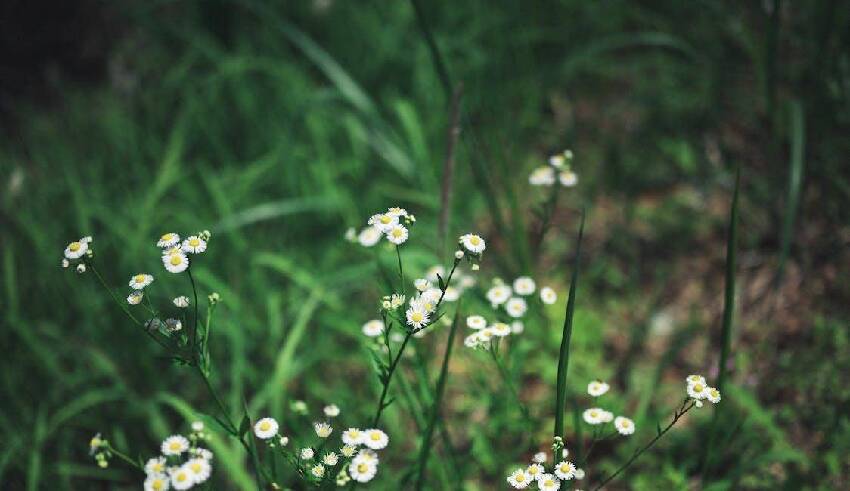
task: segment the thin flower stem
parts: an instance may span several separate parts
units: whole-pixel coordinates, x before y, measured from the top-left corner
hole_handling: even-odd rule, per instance
[[[122,460],[129,464],[135,468],[143,471],[144,467],[134,460],[122,452],[116,449],[110,444],[108,444],[108,448],[111,453],[115,455]]]
[[[612,474],[595,487],[592,491],[596,491],[600,489],[605,485],[614,479],[625,470],[638,458],[652,447],[659,440],[691,409],[695,406],[696,402],[689,399],[685,399],[681,407],[674,413],[672,421],[664,428],[659,431],[656,436],[645,445],[634,453],[631,458],[627,461]]]
[[[598,432],[594,431],[593,437],[590,445],[580,464],[577,465],[580,467],[584,467],[588,460],[597,443],[610,440],[611,438],[616,436],[619,433],[615,430],[614,432],[602,438],[599,438]]]
[[[408,331],[399,349],[397,354],[389,368],[387,375],[386,382],[383,386],[382,392],[379,401],[375,416],[372,423],[372,427],[377,427],[381,417],[382,413],[385,408],[385,401],[388,394],[388,390],[394,373],[409,341],[413,334],[413,331]]]
[[[506,368],[499,358],[495,350],[491,348],[488,351],[497,367],[499,373],[505,385],[506,385],[513,396],[526,424],[529,428],[533,427],[533,422],[527,407],[523,404],[518,391],[512,380]]]
[[[399,275],[401,283],[402,288],[402,292],[406,297],[406,283],[404,275],[401,256],[400,251],[400,246],[396,244],[396,250],[398,261]]]
[[[191,271],[191,267],[187,267],[187,271],[191,284],[193,292],[194,300],[194,317],[192,325],[191,338],[191,345],[192,351],[191,355],[194,362],[196,355],[197,328],[198,324],[198,298],[196,286]]]

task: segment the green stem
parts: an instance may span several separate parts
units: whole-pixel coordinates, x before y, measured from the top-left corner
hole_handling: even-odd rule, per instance
[[[119,458],[132,466],[137,469],[144,471],[144,467],[125,454],[121,452],[116,449],[109,443],[108,448],[111,453],[115,455]]]
[[[404,275],[401,256],[400,251],[400,246],[396,244],[396,250],[398,261],[399,275],[402,287],[402,292],[406,297],[406,283]]]
[[[382,413],[385,408],[385,401],[388,394],[388,390],[394,373],[409,341],[413,334],[413,331],[408,331],[401,345],[397,354],[389,368],[387,375],[386,383],[383,386],[382,392],[379,400],[377,410],[372,422],[372,427],[377,427],[381,417]]]
[[[499,373],[504,383],[508,388],[514,398],[526,424],[529,429],[533,427],[533,422],[527,407],[523,404],[518,391],[511,378],[509,373],[504,365],[499,358],[494,348],[488,349],[488,351],[497,367]]]
[[[191,338],[191,349],[192,351],[191,356],[193,360],[197,362],[196,359],[197,355],[196,350],[198,315],[198,299],[196,286],[191,271],[191,266],[186,269],[190,280],[193,292],[194,300],[194,317],[192,325]]]

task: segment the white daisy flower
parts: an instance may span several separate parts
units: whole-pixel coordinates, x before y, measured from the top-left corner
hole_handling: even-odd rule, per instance
[[[171,471],[170,475],[172,487],[176,490],[185,490],[191,488],[195,483],[191,471],[184,465]]]
[[[516,469],[507,477],[507,481],[513,488],[518,489],[525,489],[530,483],[534,482],[533,478],[527,474],[525,470],[521,469]]]
[[[161,453],[166,456],[176,456],[181,454],[189,449],[189,441],[181,435],[173,435],[166,438],[161,445]]]
[[[183,241],[182,246],[182,250],[185,252],[194,254],[201,253],[205,251],[207,247],[207,242],[197,236],[191,236]]]
[[[144,293],[141,291],[133,291],[127,298],[127,300],[128,304],[133,305],[137,305],[141,303],[143,299]]]
[[[719,390],[710,386],[707,391],[707,395],[706,397],[711,403],[715,404],[719,403],[721,399],[721,395]]]
[[[535,454],[534,454],[532,458],[533,462],[541,464],[545,463],[547,459],[547,456],[545,452],[539,452]]]
[[[197,484],[205,482],[211,476],[212,468],[208,460],[203,458],[196,458],[188,460],[185,466],[189,471],[195,483]]]
[[[355,481],[363,483],[367,482],[373,479],[377,471],[377,464],[371,461],[357,458],[354,458],[349,466],[349,474]]]
[[[472,334],[465,337],[464,341],[464,345],[469,348],[475,349],[481,346],[481,342],[477,332]]]
[[[314,425],[314,429],[318,437],[322,438],[326,438],[330,436],[333,430],[333,428],[328,423],[322,422],[315,422]]]
[[[596,380],[589,383],[587,387],[587,393],[593,397],[597,397],[601,396],[609,391],[610,387],[607,383],[600,381]]]
[[[405,295],[399,294],[394,293],[393,295],[392,293],[390,300],[391,308],[395,309],[403,305],[404,305],[406,299]]]
[[[687,392],[688,396],[696,400],[706,399],[708,396],[709,386],[703,383],[698,382],[693,384],[688,384],[687,388]]]
[[[418,308],[411,308],[406,311],[406,316],[407,324],[417,329],[419,329],[427,325],[429,321],[429,314],[422,309]]]
[[[543,491],[557,491],[561,486],[561,481],[552,474],[545,473],[539,476],[537,480],[538,484],[538,488]]]
[[[585,472],[583,469],[579,468],[577,468],[575,472],[575,476],[573,477],[577,480],[580,480],[584,478],[585,476]]]
[[[466,250],[467,251],[474,254],[481,254],[486,248],[485,240],[478,235],[470,233],[460,236],[459,241]]]
[[[156,474],[148,474],[143,484],[143,491],[165,491],[169,490],[170,486],[170,482],[168,476],[163,473]]]
[[[550,166],[557,168],[562,168],[566,160],[563,154],[557,154],[549,157],[548,161]]]
[[[168,318],[165,322],[166,329],[170,332],[176,332],[182,330],[182,322],[178,319],[172,318]]]
[[[180,252],[172,252],[163,256],[162,259],[165,269],[172,273],[179,273],[185,271],[189,265],[189,261],[187,256]]]
[[[530,476],[532,480],[536,480],[546,472],[543,466],[537,463],[533,463],[526,468],[526,473]]]
[[[357,452],[357,448],[353,445],[352,445],[347,444],[342,447],[341,446],[340,452],[343,456],[347,458],[351,458]]]
[[[150,285],[154,280],[154,276],[147,274],[142,273],[134,275],[130,280],[129,285],[132,289],[140,290]]]
[[[189,298],[186,296],[179,296],[173,299],[173,303],[176,307],[181,308],[186,308],[189,306],[190,302]]]
[[[619,416],[614,419],[614,424],[617,431],[622,435],[630,435],[634,433],[635,427],[634,423],[631,419],[621,416]]]
[[[430,283],[427,279],[423,278],[419,278],[414,281],[414,285],[417,290],[421,292],[423,292],[431,287]]]
[[[554,469],[554,473],[556,477],[562,480],[571,480],[575,475],[576,468],[575,464],[569,461],[564,460],[557,464]]]
[[[365,437],[363,441],[364,445],[373,450],[379,450],[384,448],[388,445],[389,439],[386,433],[379,429],[369,429],[365,431]]]
[[[555,182],[555,170],[549,166],[541,166],[533,170],[529,176],[529,184],[536,186],[552,186]]]
[[[547,286],[540,289],[540,297],[542,302],[549,305],[554,304],[557,300],[557,293],[551,288]]]
[[[379,336],[383,333],[385,326],[382,320],[374,319],[365,323],[362,327],[362,331],[366,336],[371,337],[375,337]]]
[[[500,337],[505,337],[511,334],[512,330],[510,326],[504,323],[496,323],[489,327],[489,329],[493,336]]]
[[[520,321],[516,320],[518,321],[513,321],[510,326],[511,328],[511,333],[514,334],[519,334],[523,332],[524,330],[524,324]]]
[[[572,171],[567,169],[559,172],[558,177],[560,184],[565,187],[571,187],[576,186],[578,179],[577,175]]]
[[[309,460],[313,458],[315,454],[314,450],[312,448],[308,447],[301,449],[299,456],[300,455],[301,460]]]
[[[459,289],[452,286],[448,286],[445,291],[443,298],[444,301],[451,302],[456,302],[459,298],[461,293]]]
[[[366,436],[360,429],[356,428],[349,428],[342,433],[342,440],[344,444],[355,447],[364,443],[364,440]]]
[[[339,460],[339,459],[338,455],[334,452],[329,452],[323,456],[322,461],[325,465],[332,466],[336,466]]]
[[[699,375],[689,375],[686,379],[687,384],[690,385],[698,383],[705,385],[707,384],[706,380],[703,376]]]
[[[583,412],[583,418],[586,423],[593,425],[597,425],[602,423],[603,416],[604,410],[597,408],[589,408]]]
[[[371,247],[378,243],[382,236],[382,231],[376,227],[370,226],[363,229],[359,234],[357,238],[358,243],[362,246],[367,247]]]
[[[400,224],[397,224],[388,229],[385,234],[389,242],[398,245],[403,244],[408,238],[409,234],[408,229],[404,226]]]
[[[527,305],[526,301],[522,298],[517,297],[513,297],[507,301],[505,305],[505,309],[510,316],[515,318],[519,318],[523,316],[527,311]]]
[[[213,454],[210,450],[203,448],[196,448],[191,451],[191,452],[198,457],[201,458],[211,461],[213,458]]]
[[[329,404],[324,407],[323,410],[324,413],[327,417],[332,418],[339,416],[340,412],[340,408],[337,405],[333,404]]]
[[[487,327],[487,322],[485,318],[479,315],[473,315],[467,317],[466,322],[468,327],[474,329],[478,330]]]
[[[387,214],[398,217],[406,217],[410,214],[404,209],[399,207],[390,207],[387,212]]]
[[[168,248],[172,247],[176,245],[180,242],[180,238],[178,234],[174,233],[164,233],[157,242],[157,246],[161,248]]]
[[[164,474],[167,468],[166,465],[166,458],[161,456],[148,459],[144,467],[145,473],[149,475],[155,475]]]
[[[513,291],[522,296],[527,296],[533,294],[536,288],[536,285],[533,279],[527,276],[522,276],[514,280],[513,287]]]
[[[608,423],[614,420],[614,415],[612,412],[605,410],[603,410],[599,420],[603,423]]]
[[[67,245],[64,251],[64,256],[68,259],[78,259],[87,253],[89,247],[89,243],[81,240],[72,242]]]
[[[325,473],[325,469],[324,465],[320,464],[315,464],[317,465],[312,466],[310,471],[313,476],[317,478],[321,478],[324,477]]]
[[[257,421],[254,426],[254,432],[258,439],[269,439],[277,435],[279,428],[278,422],[274,418],[266,417]]]
[[[454,254],[455,258],[459,260],[463,258],[464,256],[464,251],[462,250],[456,250]]]
[[[396,215],[392,215],[388,213],[383,214],[377,214],[370,217],[367,223],[372,226],[376,228],[380,231],[385,233],[395,226],[399,224],[399,217]]]

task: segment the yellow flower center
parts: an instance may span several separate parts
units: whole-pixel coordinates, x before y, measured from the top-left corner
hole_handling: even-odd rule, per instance
[[[390,216],[386,215],[382,215],[379,220],[382,224],[387,224],[391,223],[392,220]]]
[[[164,464],[160,463],[157,463],[151,466],[151,468],[156,472],[162,472],[164,469]]]
[[[183,482],[187,480],[188,478],[188,476],[184,473],[180,473],[176,475],[176,480],[179,482]]]
[[[171,451],[176,451],[180,450],[182,446],[180,442],[176,441],[175,441],[171,443],[170,443],[169,447]]]
[[[201,464],[197,462],[196,462],[191,465],[191,470],[196,473],[197,473],[201,472],[202,468]]]
[[[695,384],[694,386],[694,390],[697,392],[701,392],[704,390],[704,386],[701,384]]]
[[[411,317],[412,321],[417,323],[422,321],[423,320],[423,316],[422,314],[418,312],[414,312]]]
[[[561,472],[565,473],[569,471],[569,466],[566,464],[562,464],[560,467]]]
[[[544,486],[549,487],[555,486],[554,485],[554,481],[551,479],[546,479],[548,480],[544,481]]]
[[[379,441],[381,439],[381,435],[378,433],[376,432],[371,434],[371,440],[375,441]]]
[[[172,239],[173,235],[173,233],[169,233],[162,235],[161,238],[162,241],[169,241]]]
[[[521,473],[516,475],[515,480],[518,482],[523,482],[525,481],[525,477],[523,473],[522,475]]]
[[[189,240],[189,245],[193,247],[198,247],[200,244],[200,240],[197,238],[193,238]]]
[[[711,396],[713,397],[717,397],[719,396],[719,392],[715,389],[712,389],[710,392]]]
[[[470,238],[470,242],[472,245],[476,245],[476,246],[480,244],[481,240],[478,236],[473,236]]]
[[[591,411],[590,414],[594,418],[598,416],[598,412],[596,411]]]
[[[143,283],[145,280],[145,276],[141,274],[134,276],[134,281],[137,283]]]
[[[394,238],[400,238],[403,234],[401,230],[402,229],[393,229],[392,232],[391,232]]]
[[[271,427],[271,423],[267,421],[264,421],[260,423],[259,427],[261,431],[268,431]]]
[[[77,252],[81,247],[81,244],[78,242],[73,242],[69,244],[69,250],[73,252]]]
[[[177,266],[181,264],[182,263],[182,259],[179,255],[175,254],[170,257],[170,264],[173,266]]]
[[[164,490],[164,481],[160,479],[157,479],[152,482],[152,489],[157,490],[155,491],[160,491]]]
[[[528,469],[528,473],[532,475],[533,475],[537,474],[538,470],[539,469],[535,466],[533,466]]]

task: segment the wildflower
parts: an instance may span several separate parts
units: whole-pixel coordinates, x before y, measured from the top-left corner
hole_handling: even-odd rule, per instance
[[[76,270],[79,274],[85,273],[86,269],[86,267],[85,263],[81,263],[77,265]]]
[[[194,479],[189,469],[185,465],[175,469],[171,473],[171,485],[176,490],[183,490],[191,488],[194,484]]]
[[[337,454],[333,452],[329,452],[323,456],[322,461],[325,465],[331,466],[335,466],[338,462],[339,458]]]
[[[162,442],[161,449],[161,453],[166,456],[177,456],[189,449],[189,441],[181,435],[173,435],[168,437]]]
[[[613,421],[614,417],[613,413],[609,411],[603,410],[602,409],[600,417],[600,421],[603,423],[608,423],[612,421]]]
[[[539,489],[542,491],[555,491],[559,489],[561,485],[561,481],[551,474],[546,473],[539,476],[537,480]]]
[[[170,483],[167,476],[163,473],[159,473],[155,474],[148,474],[143,484],[143,491],[166,491],[170,488]]]
[[[130,280],[129,285],[132,288],[136,290],[140,290],[151,284],[154,280],[153,276],[148,274],[141,273],[133,276]]]
[[[423,278],[419,278],[414,281],[414,285],[415,287],[418,291],[423,292],[431,287],[430,283],[427,279]]]
[[[322,422],[314,423],[314,429],[318,437],[325,438],[329,437],[333,430],[333,429],[328,423]]]
[[[532,480],[536,480],[545,473],[545,469],[541,464],[537,463],[533,463],[526,468],[526,473],[530,476]]]
[[[208,296],[208,301],[211,305],[215,305],[220,302],[221,302],[221,297],[219,293],[218,292],[214,292],[209,295]]]
[[[554,469],[554,473],[556,477],[562,480],[569,480],[573,478],[575,474],[576,468],[575,464],[569,461],[564,460],[557,464]]]
[[[68,268],[70,264],[69,260],[67,258],[63,258],[61,264],[63,268]]]
[[[310,471],[313,476],[319,478],[320,478],[324,477],[325,471],[325,467],[321,464],[317,464],[312,467]]]
[[[377,214],[370,217],[367,223],[376,228],[381,232],[386,233],[395,226],[399,224],[399,218],[397,215],[393,215],[389,213]]]
[[[543,464],[547,461],[547,456],[545,452],[537,452],[532,458],[533,462],[540,463],[538,464]]]
[[[358,458],[353,459],[349,467],[349,474],[351,478],[358,482],[364,483],[373,479],[377,471],[377,463]]]
[[[200,448],[196,447],[196,448],[190,450],[190,453],[198,457],[209,461],[212,460],[213,456],[212,452],[209,450],[204,448]]]
[[[586,423],[593,425],[595,425],[603,423],[603,410],[599,408],[591,408],[583,411],[583,418]]]
[[[66,247],[64,251],[64,256],[68,259],[78,259],[87,253],[89,246],[89,242],[82,240],[69,243]]]
[[[280,436],[279,438],[279,442],[280,446],[284,447],[287,446],[289,442],[289,438],[285,436]]]
[[[276,420],[269,417],[265,417],[256,422],[254,426],[254,432],[257,437],[261,439],[268,439],[274,437],[278,432],[279,426]]]
[[[309,460],[313,458],[315,453],[313,449],[309,447],[305,448],[303,448],[300,452],[300,458],[303,460]]]
[[[510,326],[511,328],[511,333],[514,334],[519,334],[523,332],[524,330],[524,324],[520,321],[516,320],[518,321],[513,321]]]
[[[179,273],[186,270],[190,264],[188,258],[183,252],[172,252],[162,257],[163,263],[166,270],[172,273]]]
[[[379,450],[385,448],[389,441],[389,439],[386,433],[379,429],[370,429],[365,431],[365,437],[362,443],[369,448],[375,450]]]
[[[145,473],[149,475],[163,474],[166,470],[166,458],[161,456],[157,457],[151,458],[146,462],[144,468]]]
[[[610,388],[609,384],[598,380],[596,381],[592,381],[588,384],[587,389],[588,394],[594,397],[598,397],[603,395],[608,392]]]
[[[696,400],[706,399],[708,396],[709,388],[706,384],[697,382],[693,384],[688,384],[687,388],[687,392],[688,396]]]
[[[166,329],[170,332],[176,332],[182,330],[182,322],[178,319],[172,318],[168,318],[170,319],[166,319],[165,324]]]
[[[357,239],[357,233],[355,228],[351,227],[349,227],[346,231],[344,235],[345,240],[349,242],[355,242]]]
[[[404,305],[406,299],[405,295],[400,294],[396,294],[394,293],[391,297],[391,308],[395,309],[403,305]]]
[[[128,304],[133,305],[137,305],[141,303],[144,295],[142,291],[133,291],[127,298],[127,300]]]
[[[308,414],[308,406],[304,401],[300,400],[294,400],[290,406],[292,411],[298,414]]]
[[[91,455],[98,451],[101,447],[106,445],[108,443],[101,437],[101,433],[98,433],[90,439],[90,455]]]
[[[357,237],[357,240],[360,245],[366,247],[371,247],[378,243],[382,236],[381,230],[373,226],[369,226],[361,230]]]
[[[523,469],[516,469],[507,477],[507,481],[513,488],[518,489],[522,489],[526,488],[529,484],[533,482],[533,478]]]
[[[463,258],[464,256],[464,251],[462,250],[457,250],[454,255],[457,260],[459,260]]]
[[[200,432],[204,430],[204,423],[201,421],[194,421],[191,425],[192,430],[196,432]]]
[[[475,234],[467,234],[460,236],[459,241],[465,250],[471,253],[476,255],[481,254],[485,250],[486,246],[484,239],[479,236]]]
[[[466,322],[468,327],[476,330],[481,329],[487,327],[487,322],[482,316],[478,315],[467,316]]]
[[[614,421],[614,425],[616,429],[620,434],[625,436],[633,434],[635,430],[634,422],[630,419],[622,416],[617,416]]]
[[[176,245],[180,242],[180,238],[178,234],[174,233],[164,233],[157,242],[157,246],[161,248],[168,248],[172,247]]]
[[[205,251],[207,247],[207,242],[199,237],[197,236],[191,236],[182,242],[182,250],[185,252],[194,254],[201,253]]]
[[[464,339],[464,345],[469,348],[475,349],[483,346],[483,341],[479,335],[480,331],[472,334],[468,336]]]
[[[445,290],[445,293],[443,297],[443,301],[453,302],[458,300],[460,296],[460,290],[452,286],[448,286]]]
[[[357,450],[355,445],[350,444],[346,444],[340,449],[340,453],[346,458],[350,458],[355,454]]]
[[[387,214],[392,216],[401,217],[407,217],[409,216],[408,212],[404,209],[399,207],[390,207],[388,210]]]
[[[686,381],[688,385],[697,384],[697,383],[705,385],[707,383],[705,378],[703,376],[699,375],[689,375],[686,379]]]
[[[547,286],[540,289],[540,295],[541,301],[545,304],[550,304],[548,305],[554,304],[557,300],[557,293],[551,288]]]
[[[323,410],[324,413],[327,417],[332,418],[339,416],[340,412],[340,410],[338,406],[334,404],[329,404],[324,407]]]
[[[409,234],[408,230],[404,225],[396,224],[386,231],[386,236],[389,241],[394,244],[399,245],[403,244],[408,238]]]
[[[192,458],[185,465],[189,471],[193,479],[196,484],[203,483],[210,477],[212,469],[208,460],[203,458]]]
[[[541,166],[533,170],[529,176],[529,184],[536,186],[552,186],[555,182],[555,172],[553,168],[548,166]]]
[[[407,324],[417,329],[422,328],[428,324],[429,320],[429,316],[427,312],[420,308],[411,308],[406,311],[406,316]]]
[[[580,480],[584,478],[585,476],[585,472],[583,469],[579,468],[577,468],[575,472],[575,476],[573,477],[577,480]]]
[[[565,169],[558,173],[558,178],[561,185],[565,187],[572,187],[576,185],[578,180],[577,176],[574,172],[569,169]]]
[[[493,336],[504,337],[510,335],[512,331],[510,326],[504,323],[494,323],[489,329]]]
[[[715,404],[719,403],[721,399],[721,395],[719,390],[715,388],[711,387],[710,387],[707,392],[708,392],[706,397],[711,403]]]
[[[536,284],[532,278],[526,276],[522,276],[514,280],[513,286],[513,290],[519,295],[525,296],[533,294],[536,288]]]
[[[521,298],[517,297],[513,297],[507,301],[505,305],[505,309],[510,316],[516,318],[522,317],[526,313],[527,309],[527,304],[525,300]]]
[[[383,333],[385,326],[383,321],[376,319],[366,322],[362,327],[362,331],[366,336],[371,337],[375,337],[379,336]]]

